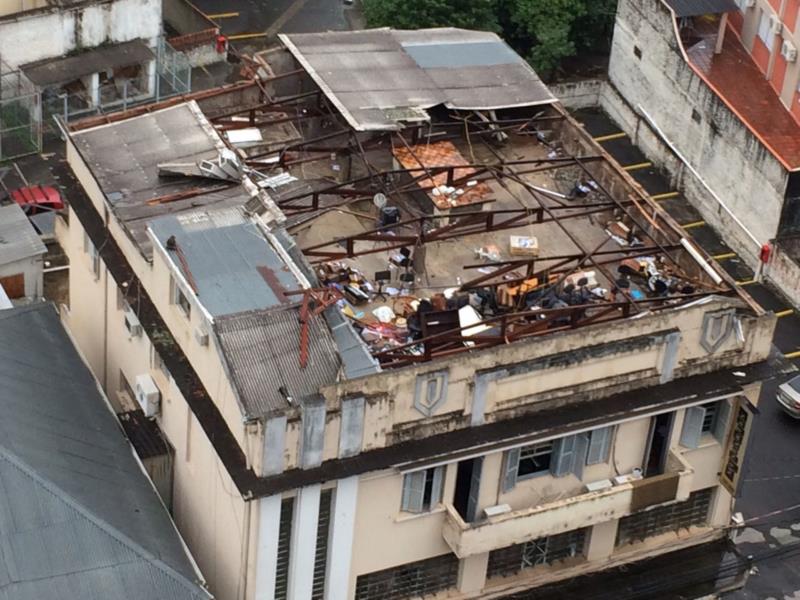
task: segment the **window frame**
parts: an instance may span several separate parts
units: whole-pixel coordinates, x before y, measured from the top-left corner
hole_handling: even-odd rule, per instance
[[[176,279],[172,277],[171,282],[172,282],[171,299],[171,303],[179,308],[186,318],[191,318],[191,302],[187,294],[185,293]]]
[[[424,514],[433,512],[439,507],[443,499],[444,485],[446,473],[446,464],[403,474],[401,497],[401,511],[405,513],[418,514]]]
[[[761,16],[758,23],[756,35],[768,49],[771,53],[773,51],[775,43],[775,35],[772,33],[770,25],[772,15],[772,12],[762,7],[761,12]]]
[[[517,465],[516,481],[521,481],[535,478],[543,475],[552,474],[552,469],[555,447],[554,440],[542,442],[526,446],[520,447],[519,458]],[[521,473],[520,468],[524,460],[528,460],[535,461],[535,458],[547,455],[547,465],[542,469],[526,473]],[[534,454],[528,458],[524,456],[526,452],[534,453],[538,450],[547,446],[547,453]]]

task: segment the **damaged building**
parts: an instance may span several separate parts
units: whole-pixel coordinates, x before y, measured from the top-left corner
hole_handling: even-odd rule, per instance
[[[775,316],[766,313],[606,154],[557,102],[530,67],[494,34],[451,29],[411,32],[387,30],[281,36],[282,46],[246,61],[252,79],[148,107],[81,121],[70,128],[66,154],[76,182],[67,189],[69,212],[57,225],[57,238],[70,259],[70,302],[61,316],[120,413],[141,409],[158,427],[171,455],[170,501],[176,522],[217,599],[255,599],[501,598],[535,588],[542,594],[563,582],[660,555],[662,566],[699,546],[695,580],[663,578],[677,587],[709,583],[707,565],[724,547],[761,380],[772,370],[769,355]]]

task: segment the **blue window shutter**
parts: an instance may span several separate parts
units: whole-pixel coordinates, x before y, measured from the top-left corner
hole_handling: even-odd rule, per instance
[[[439,466],[434,469],[432,485],[432,490],[430,503],[431,509],[440,503],[442,496],[443,483],[446,466]]]
[[[614,426],[609,426],[598,429],[592,431],[590,435],[590,443],[586,463],[588,465],[604,463],[608,461],[611,443],[613,436]]]
[[[575,454],[577,437],[573,435],[558,439],[554,442],[552,459],[551,464],[551,474],[557,477],[563,477],[572,471],[573,463],[573,458]]]
[[[408,512],[417,513],[422,512],[426,475],[426,470],[405,474],[403,481],[402,506],[402,510]]]
[[[502,491],[507,492],[514,488],[516,484],[520,455],[520,448],[515,448],[505,452],[505,462],[503,479],[502,484]]]
[[[724,443],[726,434],[728,429],[728,423],[731,410],[729,400],[720,400],[717,405],[717,411],[715,420],[713,433],[715,437],[721,444]]]
[[[583,480],[583,472],[587,459],[587,455],[590,443],[589,434],[587,433],[583,433],[576,436],[575,449],[573,456],[572,472],[579,480]]]
[[[687,448],[698,448],[702,433],[702,427],[705,414],[705,408],[698,406],[686,408],[680,441],[681,445]]]

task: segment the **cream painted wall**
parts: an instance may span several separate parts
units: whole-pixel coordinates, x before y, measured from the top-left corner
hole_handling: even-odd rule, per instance
[[[119,411],[119,371],[123,370],[132,386],[137,374],[150,373],[162,394],[161,411],[157,421],[175,452],[173,496],[173,515],[179,529],[213,591],[220,600],[238,598],[237,593],[243,589],[240,575],[244,573],[245,545],[252,542],[250,533],[254,524],[248,522],[245,503],[221,464],[213,447],[172,380],[151,364],[152,346],[144,332],[141,337],[131,338],[124,326],[124,313],[117,306],[117,287],[103,265],[99,279],[95,280],[89,256],[83,251],[83,230],[78,219],[72,214],[67,228],[60,220],[57,230],[58,241],[70,259],[70,310],[65,316],[65,323],[70,330],[99,380],[107,377],[106,389],[111,400]],[[106,291],[106,301],[98,304],[97,298],[102,298]],[[101,342],[108,339],[107,349]]]
[[[94,47],[104,43],[124,42],[139,38],[154,42],[161,33],[161,0],[112,0],[108,2],[98,2],[75,8],[69,9],[55,7],[33,13],[26,13],[0,20],[0,53],[7,64],[13,68],[35,61],[62,56],[76,49]],[[19,4],[14,0],[0,0],[6,4],[0,4],[0,16],[4,6]],[[39,8],[47,3],[34,0],[38,3],[33,8]],[[29,1],[23,0],[25,7],[31,6]]]

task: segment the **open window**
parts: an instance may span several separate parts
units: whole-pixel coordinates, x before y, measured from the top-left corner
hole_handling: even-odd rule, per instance
[[[704,437],[711,436],[721,443],[724,441],[730,414],[730,405],[727,399],[692,407],[686,409],[680,441],[681,445],[687,448],[695,448],[699,447]]]
[[[403,480],[402,500],[401,509],[406,512],[417,513],[429,512],[441,502],[444,479],[445,467],[440,466],[405,474]]]

